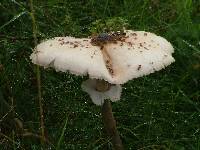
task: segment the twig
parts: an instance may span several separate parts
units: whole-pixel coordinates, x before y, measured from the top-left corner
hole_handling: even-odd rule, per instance
[[[9,111],[0,119],[0,123],[7,117],[5,116],[9,116],[7,115],[12,112],[14,108],[15,107],[11,107]]]
[[[37,84],[38,86],[38,98],[39,102],[40,114],[40,125],[42,139],[41,137],[41,142],[43,145],[45,138],[44,122],[43,107],[42,97],[41,90],[41,79],[39,67],[37,64],[36,69]],[[37,35],[36,37],[37,29],[36,22],[34,14],[33,1],[34,0],[29,0],[30,6],[31,11],[30,14],[32,21],[33,34],[34,42],[34,46],[36,46],[38,42],[37,41]]]
[[[26,132],[22,134],[22,137],[34,137],[39,139],[43,138],[43,137],[37,134],[35,134],[31,132]],[[50,144],[52,143],[46,138],[42,139],[45,141],[43,142],[46,142]]]

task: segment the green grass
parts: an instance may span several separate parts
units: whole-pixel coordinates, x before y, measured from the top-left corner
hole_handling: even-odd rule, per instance
[[[123,91],[121,101],[113,104],[113,110],[125,149],[152,150],[200,150],[200,9],[200,0],[137,0],[98,0],[78,1],[70,0],[66,1],[62,0],[54,0],[44,1],[34,0],[34,5],[37,28],[37,37],[39,41],[56,36],[67,36],[86,37],[96,32],[101,32],[106,30],[119,30],[123,25],[129,29],[150,31],[162,36],[172,43],[175,49],[174,56],[177,61],[164,70],[155,73],[147,76],[130,81],[123,86]],[[41,81],[44,113],[45,133],[47,140],[47,144],[43,145],[40,144],[40,113],[38,99],[36,72],[34,65],[30,61],[29,57],[34,47],[32,27],[32,21],[29,14],[30,10],[29,3],[21,0],[2,0],[0,4],[0,120],[0,149],[33,149],[33,150],[50,148],[63,150],[67,149],[78,150],[80,149],[91,150],[111,149],[111,144],[104,131],[100,113],[101,108],[93,104],[88,95],[81,90],[80,85],[86,78],[78,77],[65,73],[56,72],[51,69],[40,69],[41,73]],[[23,134],[29,132],[33,133],[27,137]]]

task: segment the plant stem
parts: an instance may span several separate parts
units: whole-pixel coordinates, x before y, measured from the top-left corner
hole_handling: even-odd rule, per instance
[[[111,101],[106,99],[102,107],[102,117],[104,125],[105,128],[108,135],[111,139],[113,146],[115,150],[123,150],[123,147],[121,139],[119,135],[119,132],[117,131],[116,122],[112,112],[112,107],[110,102]],[[110,89],[111,84],[103,80],[97,80],[96,86],[96,90],[100,92],[104,92]]]
[[[41,89],[41,81],[40,70],[38,65],[36,65],[36,75],[37,79],[38,91],[38,99],[39,103],[40,115],[40,123],[41,135],[42,139],[41,137],[41,143],[43,144],[45,140],[45,136],[44,123],[43,106],[42,98]],[[34,46],[38,45],[37,44],[37,29],[35,17],[34,15],[33,0],[29,0],[30,6],[31,11],[30,14],[32,21],[32,27],[34,42]]]

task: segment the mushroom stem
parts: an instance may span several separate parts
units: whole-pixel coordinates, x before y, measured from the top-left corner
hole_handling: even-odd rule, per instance
[[[108,135],[111,139],[113,146],[115,150],[123,150],[123,147],[121,139],[119,135],[119,133],[116,126],[116,121],[113,115],[112,111],[112,107],[110,101],[111,100],[105,99],[102,108],[102,117],[105,129]],[[111,84],[103,80],[97,80],[96,85],[96,90],[100,92],[104,92],[110,88]]]
[[[109,90],[111,86],[111,84],[104,80],[102,80],[96,79],[96,90],[100,92],[104,92]]]
[[[116,122],[113,115],[112,111],[112,107],[110,101],[106,99],[104,102],[103,106],[102,107],[102,116],[104,124],[105,130],[106,128],[107,133],[111,139],[112,141],[113,146],[115,150],[123,150],[123,147],[121,139],[119,135],[119,133],[116,126]]]

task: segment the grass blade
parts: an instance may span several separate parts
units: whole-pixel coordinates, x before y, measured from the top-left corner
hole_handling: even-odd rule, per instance
[[[45,131],[44,118],[43,103],[42,95],[41,90],[41,79],[40,70],[38,65],[36,65],[36,75],[37,79],[38,93],[38,98],[40,113],[40,126],[42,139],[41,137],[41,143],[44,144],[45,138]],[[34,46],[37,46],[38,42],[37,44],[37,29],[35,17],[34,15],[33,0],[31,0],[29,1],[30,7],[30,11],[31,9],[30,15],[32,22],[32,29],[34,41]]]
[[[27,11],[24,11],[22,12],[17,15],[16,15],[9,21],[0,27],[0,30],[4,28],[6,26],[13,22],[20,17],[27,13]]]
[[[66,130],[66,126],[68,121],[68,115],[65,120],[65,123],[60,136],[59,140],[57,144],[56,150],[59,150],[61,143],[63,139],[65,130]]]

